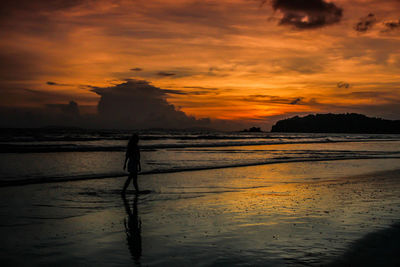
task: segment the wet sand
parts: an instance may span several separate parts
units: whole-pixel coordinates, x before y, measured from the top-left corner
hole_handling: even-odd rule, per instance
[[[348,250],[340,257],[331,262],[328,266],[400,266],[400,224],[398,223],[388,228],[371,233],[356,241],[350,245]]]
[[[382,160],[349,160],[345,161],[289,163],[272,165],[140,176],[141,190],[151,190],[151,194],[143,194],[135,198],[129,191],[126,199],[121,198],[120,191],[125,178],[119,178],[32,185],[0,188],[0,234],[3,240],[0,246],[0,257],[6,265],[45,265],[49,266],[94,265],[103,266],[132,265],[259,265],[280,266],[323,265],[359,262],[350,259],[357,242],[366,243],[363,238],[371,233],[387,229],[400,220],[400,160],[386,159]],[[386,242],[379,242],[379,248],[396,243],[399,235],[389,235]],[[390,259],[387,266],[394,262]]]

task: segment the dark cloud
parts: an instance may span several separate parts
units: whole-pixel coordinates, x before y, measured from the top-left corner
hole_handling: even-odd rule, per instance
[[[44,104],[42,108],[20,108],[0,107],[0,127],[34,127],[51,125],[62,126],[74,126],[90,128],[122,128],[127,129],[150,128],[213,128],[223,130],[236,130],[252,126],[255,122],[265,128],[269,127],[273,117],[260,118],[262,117],[245,118],[240,121],[197,119],[186,114],[167,102],[166,97],[169,89],[157,88],[146,81],[134,80],[129,80],[123,83],[109,87],[89,87],[97,94],[101,96],[98,104],[97,114],[89,115],[80,113],[82,109],[76,102],[70,101],[67,105],[61,98],[56,105],[54,101],[54,93],[31,90],[25,90],[26,94],[43,102],[43,97],[52,104]],[[400,97],[384,91],[364,91],[344,93],[339,90],[336,97],[343,99],[377,100],[376,101],[363,101],[368,104],[329,103],[317,100],[320,96],[316,98],[290,97],[283,97],[267,95],[251,95],[242,100],[252,103],[275,105],[301,105],[317,111],[322,110],[332,112],[356,112],[374,116],[397,118],[400,111]]]
[[[138,72],[144,70],[141,68],[136,67],[138,68],[132,68],[129,70],[134,71]]]
[[[244,101],[256,103],[271,104],[275,104],[292,105],[301,104],[303,97],[287,98],[277,96],[265,95],[251,95],[243,99]]]
[[[218,95],[220,93],[213,90],[185,90],[167,89],[162,89],[162,91],[168,94],[183,95],[210,95],[210,94],[214,95]],[[183,87],[186,88],[190,88],[192,89],[197,87]]]
[[[173,94],[184,95],[188,95],[189,93],[182,90],[168,89],[160,89],[164,92],[168,94]]]
[[[65,84],[49,81],[47,81],[46,84],[52,86],[72,86],[69,84]]]
[[[366,16],[361,18],[360,18],[359,22],[356,23],[354,27],[355,30],[359,32],[366,32],[372,28],[377,22],[377,20],[374,14],[371,13]]]
[[[198,120],[191,116],[187,116],[184,112],[177,110],[175,106],[167,102],[165,90],[155,87],[146,81],[136,80],[128,80],[127,82],[111,87],[102,88],[96,87],[91,90],[101,96],[98,106],[98,118],[105,127],[120,128],[151,128],[155,127],[168,128],[178,128],[201,127],[209,126],[210,121],[207,119]]]
[[[69,116],[75,117],[79,117],[80,115],[80,113],[78,105],[75,101],[70,101],[69,104],[48,104],[46,105],[48,108],[58,110],[65,114]]]
[[[279,11],[284,15],[280,20],[280,25],[290,25],[296,28],[301,29],[310,29],[322,27],[333,24],[337,23],[341,20],[343,11],[342,8],[337,7],[334,3],[327,2],[323,0],[272,0],[272,6],[274,10]]]
[[[194,86],[184,86],[183,88],[193,89],[197,89],[212,90],[217,90],[220,88],[210,87]]]
[[[188,90],[167,89],[160,89],[164,92],[168,94],[187,95],[218,95],[219,93],[217,88],[197,87],[182,87],[186,89],[187,88]],[[195,89],[197,90],[192,90]]]
[[[342,81],[341,81],[337,83],[337,87],[340,88],[346,88],[346,89],[350,87],[350,84]]]
[[[164,90],[156,87],[145,81],[131,79],[123,83],[109,87],[90,87],[92,91],[100,96],[100,99],[97,106],[97,114],[91,115],[85,115],[80,113],[80,108],[76,102],[71,101],[67,104],[53,103],[45,103],[42,108],[12,108],[0,107],[0,126],[5,127],[34,127],[50,125],[108,128],[138,129],[147,128],[203,128],[212,127],[212,122],[208,119],[197,119],[184,113],[171,104],[167,102],[166,98],[168,90]],[[45,100],[50,100],[47,95],[52,96],[54,94],[31,90],[24,90],[34,97],[45,98]],[[230,123],[224,123],[225,126]]]
[[[176,75],[176,73],[168,72],[164,72],[162,71],[157,73],[158,76],[162,76],[167,77]]]
[[[400,29],[400,18],[398,21],[384,22],[385,29],[384,32],[387,32]]]
[[[291,105],[295,105],[299,103],[301,100],[301,98],[297,98],[295,99],[291,102],[290,103]]]

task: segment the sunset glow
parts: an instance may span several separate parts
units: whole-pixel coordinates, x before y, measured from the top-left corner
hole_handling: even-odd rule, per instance
[[[273,0],[265,1],[247,0],[199,1],[188,0],[138,1],[92,1],[88,0],[60,1],[19,1],[1,4],[0,35],[0,68],[2,96],[0,102],[3,112],[13,109],[42,109],[54,105],[65,105],[75,100],[82,116],[96,114],[100,96],[92,88],[110,88],[130,80],[144,81],[163,90],[166,101],[187,115],[200,119],[222,120],[237,126],[258,125],[268,129],[277,119],[309,113],[354,112],[391,119],[400,119],[400,1],[357,0],[311,1],[321,5],[298,8],[296,2]]]

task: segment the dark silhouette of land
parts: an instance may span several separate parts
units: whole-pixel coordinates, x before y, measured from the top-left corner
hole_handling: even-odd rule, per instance
[[[259,127],[252,127],[248,129],[245,129],[241,132],[262,132],[261,128]]]
[[[330,114],[323,114],[309,115],[302,117],[297,116],[279,121],[272,127],[271,132],[290,132],[313,133],[400,133],[400,120],[389,120],[378,118],[373,118],[360,114],[353,113],[339,114]]]

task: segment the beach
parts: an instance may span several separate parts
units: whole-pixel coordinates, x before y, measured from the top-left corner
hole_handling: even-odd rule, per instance
[[[319,266],[345,262],[358,242],[369,244],[362,240],[366,235],[387,229],[400,221],[400,159],[388,158],[384,159],[359,159],[284,163],[155,174],[139,175],[139,188],[152,191],[135,197],[132,191],[128,191],[125,202],[120,193],[125,178],[108,178],[2,187],[0,197],[1,235],[3,239],[0,252],[2,261],[5,265],[33,266],[37,265],[48,266],[60,265],[65,266],[117,266],[121,265],[166,266],[255,265],[262,266]],[[397,259],[386,258],[386,266],[391,266]],[[392,234],[386,244],[397,244],[391,238],[399,238]],[[385,242],[380,242],[381,250],[385,247]]]
[[[29,266],[136,266],[273,266],[352,266],[400,266],[400,0],[151,0],[2,0],[0,7],[0,267]]]

